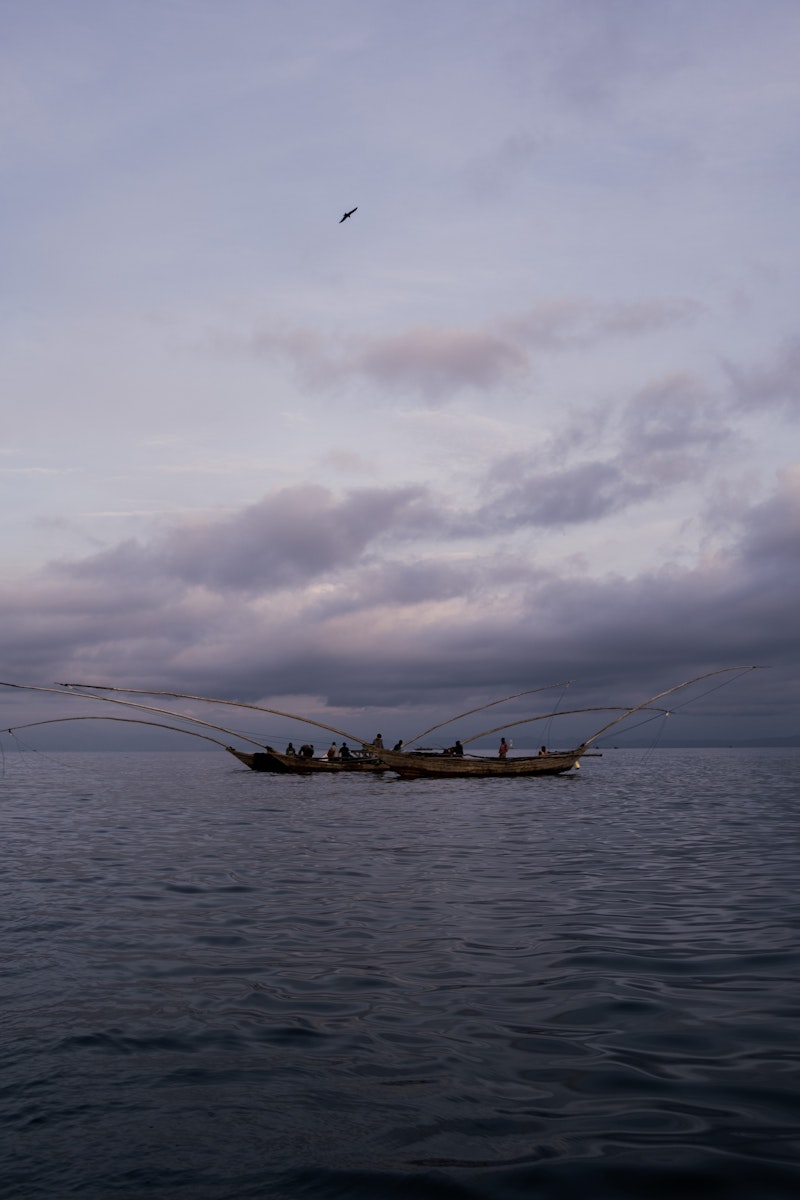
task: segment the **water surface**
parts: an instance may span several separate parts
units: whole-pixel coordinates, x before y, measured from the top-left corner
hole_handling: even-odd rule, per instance
[[[670,1196],[692,1184],[711,1197],[794,1197],[800,1188],[798,815],[800,751],[609,751],[568,778],[402,782],[392,777],[281,778],[254,774],[221,752],[6,754],[0,780],[2,1013],[0,1194],[7,1200],[62,1197],[212,1200],[309,1197],[582,1198]]]

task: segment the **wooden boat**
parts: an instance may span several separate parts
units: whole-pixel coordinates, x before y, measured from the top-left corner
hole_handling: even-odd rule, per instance
[[[545,776],[560,775],[580,766],[580,760],[587,752],[584,747],[568,751],[557,751],[531,757],[523,756],[503,758],[465,755],[459,756],[427,752],[379,751],[380,758],[386,767],[394,771],[402,778],[410,779],[423,778],[457,778],[490,777],[517,778],[525,776]]]
[[[296,756],[287,756],[257,742],[252,743],[260,748],[255,751],[244,751],[233,747],[214,737],[196,730],[160,721],[118,716],[85,714],[78,716],[54,718],[21,724],[7,729],[8,734],[35,727],[78,721],[96,721],[117,722],[140,725],[166,730],[205,740],[223,748],[252,770],[259,772],[301,774],[305,775],[314,773],[331,774],[339,771],[362,772],[386,772],[386,766],[372,757],[356,752],[350,760],[332,761]],[[180,718],[200,725],[250,740],[246,736],[229,729],[192,718]]]
[[[568,710],[558,710],[504,724],[476,734],[462,743],[462,748],[469,743],[506,729],[561,717],[594,712],[613,712],[620,714],[590,738],[574,749],[549,751],[543,750],[534,756],[483,756],[464,753],[456,754],[450,749],[440,753],[431,750],[397,751],[375,750],[375,754],[391,769],[403,778],[454,778],[487,777],[512,778],[561,775],[579,767],[582,757],[602,757],[601,753],[589,749],[590,744],[606,729],[630,716],[632,712],[650,708],[652,704],[648,701],[632,708],[601,706]]]
[[[62,687],[53,688],[0,681],[0,686],[29,691],[45,692],[84,698],[179,719],[193,728],[136,717],[85,714],[80,716],[55,718],[22,724],[9,729],[8,733],[37,726],[73,721],[101,720],[143,725],[172,731],[208,741],[223,748],[251,770],[262,773],[299,775],[349,773],[384,773],[388,768],[373,756],[371,745],[332,726],[290,714],[279,714],[341,735],[363,748],[351,751],[349,758],[341,759],[314,758],[312,748],[308,746],[309,754],[286,755],[236,730],[160,707],[83,693],[70,689],[65,692]],[[258,749],[245,751],[193,727],[208,729],[249,742]],[[256,706],[204,697],[193,697],[197,700],[243,708],[260,708]],[[187,699],[175,693],[156,693]]]
[[[461,743],[462,747],[467,744],[513,726],[526,725],[558,717],[597,712],[616,712],[615,716],[573,750],[544,751],[535,756],[503,757],[499,755],[491,757],[460,754],[405,750],[401,751],[375,750],[376,755],[402,778],[512,778],[560,775],[580,767],[580,760],[588,756],[601,757],[601,753],[589,749],[604,733],[637,713],[657,712],[668,717],[669,710],[656,707],[654,702],[703,680],[735,671],[742,672],[757,668],[751,667],[730,667],[707,672],[657,693],[639,704],[622,708],[602,706],[552,712],[504,724],[477,734]]]
[[[371,756],[361,756],[355,755],[349,759],[337,760],[302,757],[298,754],[288,755],[279,752],[268,746],[261,751],[243,751],[227,745],[226,750],[250,769],[259,772],[306,775],[311,774],[359,773],[370,772],[376,773],[385,772],[388,768],[384,763]]]

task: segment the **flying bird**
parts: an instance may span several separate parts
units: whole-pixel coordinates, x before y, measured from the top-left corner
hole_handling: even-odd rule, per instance
[[[338,223],[341,223],[347,219],[347,218],[351,217],[354,212],[357,211],[357,206],[350,211],[346,211]]]

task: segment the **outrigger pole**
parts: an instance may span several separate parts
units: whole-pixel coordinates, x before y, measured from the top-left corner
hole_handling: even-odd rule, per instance
[[[464,740],[465,745],[482,737],[488,736],[501,730],[548,719],[555,716],[577,715],[590,712],[619,712],[620,714],[581,744],[581,750],[596,741],[598,737],[637,712],[648,711],[669,715],[670,710],[654,706],[653,702],[703,680],[711,677],[736,671],[743,673],[750,670],[761,669],[756,666],[739,666],[719,669],[696,676],[650,697],[637,705],[625,708],[618,706],[600,706],[569,710],[561,710],[554,712],[503,724],[495,728],[484,731]]]
[[[572,681],[568,680],[561,682],[524,691],[501,698],[459,714],[435,725],[416,735],[408,741],[403,743],[405,749],[426,735],[466,717],[494,706],[525,696],[548,690],[553,690],[558,687],[567,688]],[[475,740],[471,737],[468,741]]]
[[[712,677],[736,671],[743,673],[751,670],[762,669],[754,665],[747,665],[718,669],[701,674],[652,696],[640,704],[629,709],[621,716],[616,718],[604,726],[584,742],[582,746],[588,746],[604,733],[628,717],[647,708],[655,701],[679,691],[693,684]],[[670,710],[664,710],[668,716]]]
[[[23,685],[4,681],[0,681],[0,686],[23,690],[31,690],[50,693],[62,696],[68,694],[72,696],[102,703],[113,704],[144,711],[163,714],[224,733],[250,743],[264,750],[264,743],[234,730],[193,717],[189,717],[165,708],[140,704],[135,702],[119,700],[110,697],[90,695],[74,691],[65,692],[62,685],[50,687],[31,685]]]
[[[201,739],[207,740],[227,750],[227,744],[206,734],[161,722],[150,721],[139,718],[108,716],[83,715],[81,716],[54,718],[32,722],[10,727],[0,732],[15,734],[21,730],[43,725],[72,721],[111,721],[141,724],[178,732]],[[242,737],[239,733],[235,736]]]
[[[534,723],[559,716],[576,715],[592,712],[619,712],[623,715],[616,719],[621,720],[630,713],[631,709],[624,709],[620,706],[594,706],[570,710],[558,710],[511,722],[507,722],[494,728],[473,735],[469,738],[462,740],[464,745],[481,738],[503,730],[526,724]],[[664,713],[668,710],[656,709],[652,711]],[[587,745],[588,741],[581,744]]]
[[[58,683],[56,689],[38,689],[58,692],[59,689],[65,689],[76,695],[82,695],[86,698],[105,700],[110,703],[129,704],[133,707],[147,708],[151,706],[138,705],[104,696],[96,697],[86,695],[90,691],[110,691],[128,695],[134,694],[175,698],[191,701],[224,705],[267,713],[303,723],[332,732],[364,747],[369,747],[371,743],[338,728],[309,718],[263,706],[249,703],[174,692],[124,688],[76,683]],[[178,715],[170,710],[152,709],[152,711],[162,711],[174,716]],[[73,689],[84,689],[77,692]]]

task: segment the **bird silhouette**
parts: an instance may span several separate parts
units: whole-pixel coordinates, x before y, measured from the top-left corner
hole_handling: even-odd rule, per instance
[[[338,223],[341,223],[347,219],[347,218],[351,217],[354,212],[357,211],[357,206],[350,211],[346,211]]]

